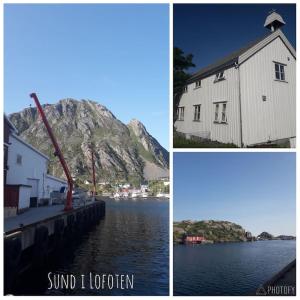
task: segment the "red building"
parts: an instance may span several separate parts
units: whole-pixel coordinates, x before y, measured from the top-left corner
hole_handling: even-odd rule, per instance
[[[196,244],[201,243],[206,240],[205,239],[203,236],[189,235],[185,237],[185,243],[192,243]]]

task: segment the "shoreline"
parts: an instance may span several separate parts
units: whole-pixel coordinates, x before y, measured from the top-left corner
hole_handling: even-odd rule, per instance
[[[290,240],[284,239],[268,239],[270,240],[265,240],[247,241],[220,241],[214,242],[196,243],[192,243],[186,242],[188,243],[180,242],[182,243],[177,242],[173,242],[173,245],[209,245],[224,244],[241,243],[248,243],[250,244],[254,242],[258,242],[275,241],[295,241],[296,243],[296,239],[288,239]]]

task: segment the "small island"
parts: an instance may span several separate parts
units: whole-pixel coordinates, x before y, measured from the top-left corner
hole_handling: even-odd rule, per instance
[[[280,235],[276,237],[271,234],[267,232],[263,232],[257,236],[253,236],[250,231],[246,231],[243,227],[235,223],[227,221],[205,220],[198,221],[186,220],[181,221],[173,223],[173,240],[175,244],[204,244],[213,243],[236,242],[247,242],[267,240],[295,240],[297,237],[286,235]]]

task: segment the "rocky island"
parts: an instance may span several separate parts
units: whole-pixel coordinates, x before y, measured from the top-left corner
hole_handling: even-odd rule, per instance
[[[212,243],[221,242],[239,242],[247,240],[246,235],[246,231],[240,225],[227,221],[216,221],[212,220],[194,221],[186,220],[179,222],[174,222],[173,239],[175,243],[182,243],[186,236],[196,236],[203,237],[206,242],[214,242]]]
[[[241,242],[263,240],[294,240],[297,238],[293,236],[284,235],[280,235],[276,237],[271,234],[267,232],[263,232],[259,235],[257,237],[252,235],[251,232],[247,231],[241,226],[235,223],[227,221],[205,220],[198,221],[186,220],[181,221],[173,223],[173,239],[174,243],[212,243],[235,242]]]

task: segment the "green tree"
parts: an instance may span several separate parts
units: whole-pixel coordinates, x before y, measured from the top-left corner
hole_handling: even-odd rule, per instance
[[[182,92],[182,90],[188,78],[191,76],[187,71],[190,67],[195,67],[194,63],[192,62],[193,58],[193,54],[189,54],[185,55],[183,50],[177,47],[174,47],[173,52],[173,102],[174,120],[175,122],[177,108],[179,103]]]

